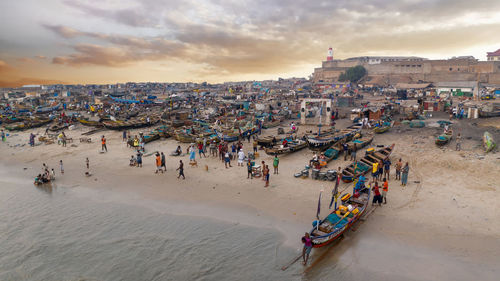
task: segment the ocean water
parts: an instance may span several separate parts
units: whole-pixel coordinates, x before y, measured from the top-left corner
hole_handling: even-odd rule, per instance
[[[302,280],[302,275],[297,273],[297,268],[284,271],[280,269],[284,261],[296,254],[296,250],[282,246],[284,236],[275,229],[251,227],[207,218],[162,213],[149,208],[103,199],[99,191],[85,189],[85,196],[80,195],[82,188],[53,187],[39,188],[33,186],[31,182],[13,180],[8,182],[2,180],[0,190],[0,280],[212,280]]]
[[[234,211],[227,217],[228,209],[211,210],[204,206],[146,200],[138,195],[80,187],[36,187],[25,177],[9,173],[5,167],[0,167],[0,281],[13,280],[199,280],[337,280],[341,281],[362,280],[498,280],[499,272],[500,239],[492,236],[474,239],[481,250],[482,259],[468,256],[467,251],[474,250],[474,245],[463,244],[461,237],[436,236],[436,240],[452,238],[457,241],[455,251],[420,244],[391,235],[392,231],[405,233],[419,231],[419,226],[396,227],[405,222],[387,222],[388,218],[378,217],[376,212],[365,222],[357,224],[354,231],[347,232],[343,240],[331,246],[313,250],[309,267],[304,267],[298,262],[285,271],[280,269],[297,255],[300,244],[296,229],[281,228],[268,218],[251,219],[248,214]]]

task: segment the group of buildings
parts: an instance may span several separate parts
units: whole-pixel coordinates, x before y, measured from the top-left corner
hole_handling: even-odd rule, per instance
[[[487,52],[487,61],[480,61],[471,56],[453,57],[449,59],[433,60],[420,57],[408,56],[371,56],[355,57],[341,60],[333,58],[333,53],[330,48],[326,61],[322,61],[322,66],[315,69],[311,79],[313,84],[317,89],[339,88],[339,76],[350,68],[360,65],[366,69],[367,75],[357,83],[362,87],[392,87],[398,89],[423,89],[431,85],[438,86],[438,92],[447,89],[451,92],[462,92],[475,91],[479,94],[481,88],[500,88],[500,49],[494,52]]]

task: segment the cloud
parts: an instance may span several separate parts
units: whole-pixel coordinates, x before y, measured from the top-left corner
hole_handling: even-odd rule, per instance
[[[0,60],[0,73],[4,73],[9,72],[14,70],[14,68],[4,61],[2,60]]]
[[[109,67],[131,67],[140,62],[173,60],[200,67],[196,75],[281,74],[293,71],[305,65],[320,64],[329,46],[335,48],[335,56],[343,58],[366,55],[424,55],[451,50],[459,52],[472,46],[496,43],[494,35],[500,24],[500,0],[480,0],[473,3],[465,0],[384,0],[360,1],[344,0],[328,1],[244,0],[240,1],[222,0],[158,0],[100,1],[96,0],[80,1],[76,0],[63,2],[86,18],[112,23],[106,33],[86,31],[75,26],[45,24],[44,27],[58,35],[73,50],[67,54],[61,53],[52,59],[52,63],[78,67],[93,65]]]
[[[79,36],[85,35],[85,33],[81,32],[69,27],[60,25],[55,25],[43,24],[43,28],[44,27],[65,38],[73,38]]]
[[[23,63],[31,63],[35,62],[32,58],[26,57],[20,57],[22,58],[17,58],[16,60]]]

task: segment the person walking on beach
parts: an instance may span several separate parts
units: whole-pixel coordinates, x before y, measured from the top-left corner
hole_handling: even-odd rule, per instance
[[[128,131],[124,130],[122,136],[122,140],[126,142],[127,140],[127,132]]]
[[[137,150],[137,158],[136,156],[137,162],[137,167],[141,167],[142,169],[142,154],[140,150]]]
[[[386,204],[387,203],[386,196],[387,198],[388,187],[389,183],[388,185],[388,181],[385,177],[383,180],[384,181],[383,185],[382,196],[383,200],[383,204]]]
[[[256,139],[254,139],[253,142],[253,150],[254,154],[257,153],[258,147],[258,143]]]
[[[249,159],[248,158],[247,167],[247,179],[253,179],[252,166],[251,160]]]
[[[390,167],[392,163],[391,162],[389,158],[388,158],[383,161],[384,171],[384,177],[388,179],[389,181],[390,175]]]
[[[2,129],[0,133],[2,142],[5,142],[6,138],[6,136],[4,130]]]
[[[303,265],[306,265],[311,251],[312,249],[312,240],[310,237],[309,233],[306,232],[304,236],[303,236],[301,240],[304,245],[302,253],[303,263]]]
[[[396,176],[396,180],[401,180],[401,171],[403,163],[402,164],[402,159],[400,158],[398,162],[395,164]]]
[[[59,163],[60,165],[60,170],[61,174],[65,174],[64,173],[63,161],[61,159]]]
[[[278,168],[279,164],[279,159],[277,154],[275,154],[275,156],[273,160],[274,174],[279,174]]]
[[[230,163],[230,161],[231,161],[229,152],[226,151],[224,155],[224,160],[226,170],[229,167],[227,166],[232,167]]]
[[[156,157],[155,161],[156,165],[156,169],[155,173],[157,174],[160,170],[163,173],[164,172],[162,168],[161,167],[161,157],[159,153],[156,153]]]
[[[165,173],[167,169],[166,166],[166,160],[165,156],[163,152],[161,152],[161,168],[164,169]]]
[[[456,138],[456,151],[460,151],[461,149],[461,142],[462,138],[460,133],[459,132]]]
[[[106,139],[104,135],[103,135],[101,139],[102,147],[102,151],[106,151],[107,153]]]
[[[243,150],[244,149],[240,149],[238,153],[238,166],[239,166],[243,167],[244,165],[243,163],[245,158],[245,154]]]
[[[190,163],[192,163],[196,162],[195,158],[196,152],[194,148],[194,146],[190,146],[189,149],[190,158],[189,156]]]
[[[270,171],[268,165],[265,165],[265,167],[263,171],[263,175],[265,180],[265,187],[268,187],[269,185]]]
[[[382,200],[382,196],[379,189],[378,183],[376,180],[373,185],[372,189],[374,192],[374,196],[372,201],[372,205],[375,205],[373,204],[378,203],[380,207],[381,206]]]
[[[32,132],[30,135],[30,139],[29,143],[31,147],[34,147],[35,143],[35,136]]]
[[[406,186],[407,184],[409,169],[408,163],[407,161],[405,165],[402,169],[402,176],[401,180],[402,182],[402,186]]]
[[[184,177],[182,178],[185,179],[184,172],[184,165],[182,161],[183,160],[178,160],[180,161],[179,166],[176,170],[180,171],[179,172],[177,179],[178,178],[179,180],[180,176]]]
[[[87,156],[85,163],[86,161],[86,167],[88,171],[89,168],[89,159]]]

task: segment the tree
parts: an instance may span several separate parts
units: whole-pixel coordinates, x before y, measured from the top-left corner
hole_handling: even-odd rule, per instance
[[[338,80],[342,82],[347,81],[349,81],[355,83],[365,76],[367,72],[365,68],[363,66],[359,65],[354,67],[349,68],[344,72],[339,75],[339,79]]]

